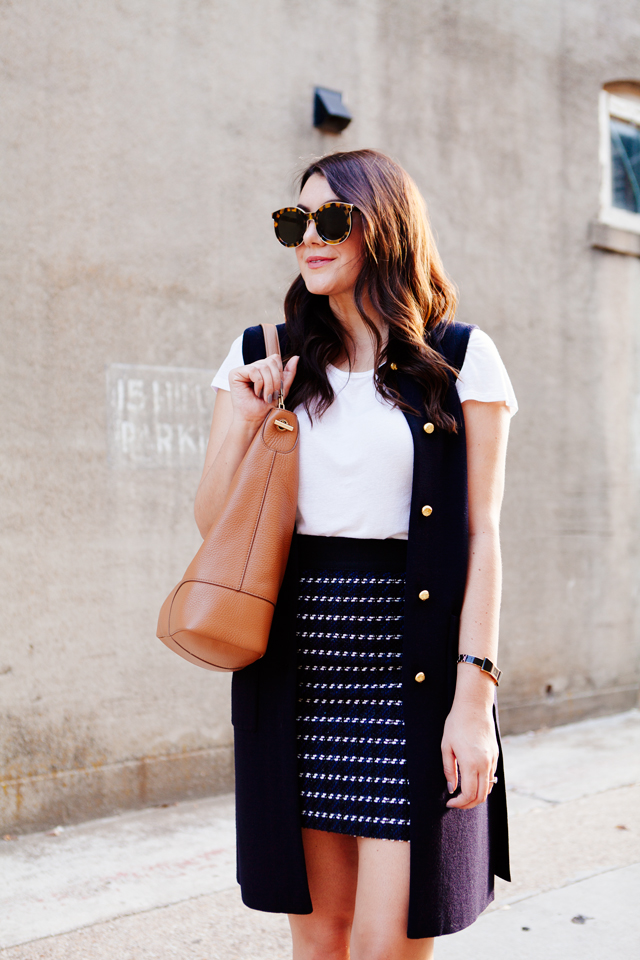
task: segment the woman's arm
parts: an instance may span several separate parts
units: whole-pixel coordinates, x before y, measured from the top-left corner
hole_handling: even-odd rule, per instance
[[[502,402],[488,403],[469,400],[463,403],[467,447],[469,514],[469,565],[460,626],[459,652],[496,661],[501,593],[501,563],[499,533],[499,522],[504,486],[506,449],[510,417],[508,409]],[[455,700],[445,725],[442,746],[444,771],[452,793],[457,784],[456,760],[460,770],[461,794],[448,802],[447,806],[469,809],[486,800],[498,758],[498,749],[492,712],[495,686],[490,676],[472,664],[458,664]]]
[[[274,405],[283,382],[285,398],[296,373],[298,357],[291,357],[283,371],[280,355],[273,355],[255,363],[232,370],[229,376],[230,391],[220,389],[217,394],[203,472],[196,496],[194,512],[197,525],[204,539],[217,518],[223,505],[233,478],[253,439],[269,410]]]

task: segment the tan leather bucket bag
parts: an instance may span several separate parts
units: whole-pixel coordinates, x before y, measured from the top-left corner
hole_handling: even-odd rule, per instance
[[[265,653],[275,606],[286,568],[296,516],[298,488],[298,421],[294,413],[284,409],[281,397],[279,407],[269,411],[236,472],[221,512],[180,582],[165,600],[160,612],[157,635],[168,647],[185,659],[206,669],[222,671],[237,671],[259,659]],[[264,324],[267,356],[280,352],[276,326]]]

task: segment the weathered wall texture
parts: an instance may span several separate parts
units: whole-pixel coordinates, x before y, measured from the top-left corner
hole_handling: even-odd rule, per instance
[[[0,6],[3,53],[1,274],[3,471],[2,621],[0,664],[4,828],[26,829],[226,788],[232,776],[227,678],[184,664],[154,638],[158,604],[183,571],[199,540],[191,515],[202,442],[212,400],[204,385],[236,334],[248,323],[279,320],[283,293],[295,273],[294,258],[273,239],[270,211],[293,198],[293,174],[308,157],[334,149],[373,146],[393,154],[413,174],[428,200],[446,266],[461,288],[460,319],[477,323],[495,337],[511,373],[522,409],[513,425],[504,521],[505,594],[501,660],[504,726],[513,730],[629,707],[637,700],[637,510],[640,259],[591,248],[587,234],[598,205],[598,92],[605,81],[640,77],[640,3],[635,0],[326,0],[312,5],[299,0],[116,0],[4,2]],[[355,119],[341,137],[322,136],[311,127],[312,88],[317,84],[342,90]]]

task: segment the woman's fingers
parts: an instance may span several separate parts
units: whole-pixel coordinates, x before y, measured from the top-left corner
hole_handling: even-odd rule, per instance
[[[282,365],[280,355],[274,355],[265,359],[262,369],[264,382],[262,397],[267,403],[275,403],[281,387],[282,375]]]
[[[252,423],[258,423],[262,421],[270,408],[277,402],[277,394],[280,390],[281,376],[281,364],[278,357],[270,357],[255,363],[233,369],[229,374],[229,383],[234,417]]]
[[[282,363],[279,355],[274,355],[246,366],[235,371],[244,382],[252,385],[254,395],[268,403],[275,402],[279,393],[282,380]]]
[[[260,369],[248,370],[247,379],[253,386],[253,390],[256,397],[261,398],[264,390],[264,375]]]
[[[479,778],[477,770],[466,770],[461,765],[460,774],[460,779],[461,793],[456,797],[447,802],[447,806],[452,808],[469,809],[481,802],[478,798],[479,788]]]
[[[485,794],[485,800],[492,791],[494,785],[493,780],[494,773],[491,771],[488,778],[486,785]]]
[[[272,378],[268,369],[261,367],[258,367],[248,370],[248,377],[253,385],[253,389],[256,397],[262,399],[266,402],[269,395],[272,391]]]
[[[487,795],[492,791],[497,782],[496,771],[498,761],[497,757],[492,765],[488,783]]]
[[[498,765],[499,751],[493,719],[487,712],[470,709],[466,701],[455,702],[446,721],[442,741],[442,751],[445,774],[450,782],[451,761],[448,754],[454,755],[458,766],[461,791],[459,795],[450,799],[446,806],[462,809],[470,809],[485,801],[490,791],[493,772]]]
[[[478,782],[478,803],[484,803],[486,800],[490,791],[491,786],[490,777],[485,774],[480,774]]]
[[[275,355],[261,362],[260,366],[254,373],[259,377],[259,381],[255,381],[256,396],[262,396],[266,402],[276,404],[281,390],[283,388],[285,398],[295,377],[299,356],[292,356],[283,370],[281,359],[279,355]]]
[[[479,766],[475,765],[470,765],[460,762],[460,780],[461,792],[459,796],[449,801],[446,806],[462,809],[470,809],[485,802],[494,785],[493,780],[495,775],[494,771],[497,764],[497,757],[489,763],[483,763]],[[448,780],[447,768],[445,763],[445,774]]]
[[[256,419],[264,415],[264,405],[276,406],[282,388],[286,396],[295,376],[299,357],[294,355],[283,370],[281,355],[275,354],[262,360],[235,369],[230,372],[229,378],[234,408],[250,419]]]
[[[458,777],[457,772],[457,764],[453,750],[449,747],[443,746],[442,750],[443,760],[443,768],[449,793],[452,793],[456,790]]]

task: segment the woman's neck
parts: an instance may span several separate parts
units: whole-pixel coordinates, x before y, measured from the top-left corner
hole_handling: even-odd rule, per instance
[[[339,369],[361,372],[373,369],[375,360],[375,341],[370,329],[362,318],[356,307],[352,292],[329,297],[329,304],[333,312],[345,330],[349,338],[347,346],[350,355],[338,358],[334,365]],[[368,316],[375,325],[382,339],[383,345],[388,340],[388,329],[385,323],[373,309],[367,297],[364,305]]]

